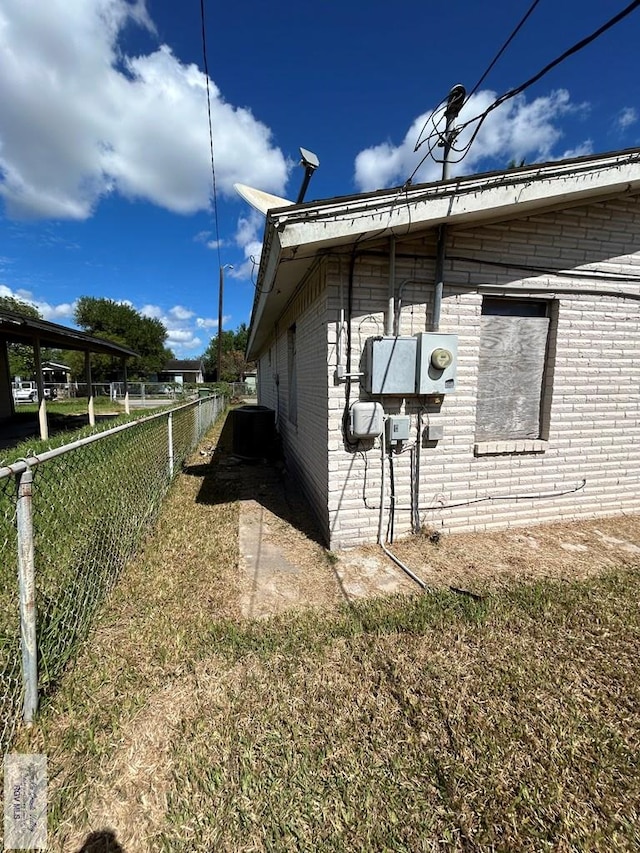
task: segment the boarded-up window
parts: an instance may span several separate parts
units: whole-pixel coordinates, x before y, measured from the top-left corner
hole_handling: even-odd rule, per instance
[[[489,298],[484,297],[482,308],[476,427],[476,441],[515,439],[536,439],[541,437],[541,409],[549,328],[548,303],[543,301]]]
[[[297,363],[296,340],[296,328],[295,324],[288,330],[288,419],[295,425],[297,425]]]

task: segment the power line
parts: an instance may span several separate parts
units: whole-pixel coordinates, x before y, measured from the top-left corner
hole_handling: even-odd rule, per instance
[[[206,80],[206,88],[209,134],[211,166],[213,199],[216,246],[219,267],[222,266],[220,247],[216,178],[213,133],[212,125],[211,104],[207,55],[204,0],[200,0],[202,43],[204,69]]]
[[[418,171],[427,158],[432,155],[433,149],[442,141],[442,133],[438,130],[435,116],[446,109],[448,95],[437,104],[425,121],[414,147],[414,153],[426,142],[430,143],[427,154],[422,158],[405,184],[410,184]],[[540,0],[534,0],[528,10],[504,43],[480,78],[465,99],[465,104],[479,88],[505,51],[537,6]],[[422,135],[430,122],[434,126],[426,140],[422,140]]]
[[[432,135],[433,131],[432,130],[426,140],[422,140],[422,135],[430,122],[433,124],[434,131],[437,131],[437,126],[435,121],[435,117],[439,111],[444,113],[448,97],[446,95],[433,109],[427,117],[415,143],[414,152],[416,152]]]
[[[456,147],[455,143],[451,143],[451,149],[460,155],[457,159],[449,159],[453,163],[459,163],[466,157],[484,122],[490,113],[507,101],[522,93],[536,83],[544,76],[568,58],[586,47],[634,11],[640,6],[640,0],[634,0],[613,17],[608,20],[596,30],[573,45],[520,85],[509,90],[499,97],[481,113],[464,122],[455,129],[456,137],[469,126],[478,122],[469,140],[460,148]],[[472,95],[481,84],[502,53],[533,11],[539,0],[535,1],[503,46],[471,92]],[[435,162],[440,161],[432,154],[442,134],[436,129],[424,140],[420,143],[429,142],[429,149],[416,168],[408,182],[413,178],[428,156],[432,156]],[[428,123],[428,118],[425,127]]]
[[[640,4],[640,0],[635,0],[592,33],[576,43],[530,78],[518,86],[508,91],[495,100],[484,112],[465,122],[457,129],[458,133],[474,122],[479,120],[484,121],[488,114],[508,100],[520,94],[537,82],[550,71],[571,56],[583,49],[634,11]],[[468,150],[470,143],[464,147]]]
[[[515,37],[537,6],[540,0],[534,0],[526,13],[504,43],[487,68],[475,85],[468,94],[466,100],[468,100],[478,89],[496,64],[511,42]]]

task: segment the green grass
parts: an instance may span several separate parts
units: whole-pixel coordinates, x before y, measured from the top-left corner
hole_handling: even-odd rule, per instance
[[[51,415],[86,415],[88,408],[88,402],[85,397],[62,400],[54,400],[46,402],[47,413]],[[98,396],[94,398],[94,411],[97,413],[105,413],[124,412],[124,405],[118,401],[113,401],[107,396]],[[39,403],[21,403],[16,405],[16,410],[17,414],[37,414],[39,407]]]
[[[637,573],[627,572],[583,584],[543,584],[533,589],[514,589],[480,604],[446,594],[379,602],[323,620],[312,614],[212,634],[216,671],[226,662],[223,697],[202,678],[203,689],[174,742],[167,828],[162,828],[156,840],[165,850],[204,849],[227,850],[597,850],[636,850],[640,842],[637,755],[640,694],[637,652],[640,637],[636,602],[640,589]]]
[[[637,766],[640,731],[640,577],[637,568],[625,568],[580,582],[545,582],[511,586],[476,599],[446,591],[411,597],[394,597],[321,612],[313,610],[262,621],[242,621],[238,607],[237,502],[199,500],[209,475],[200,463],[197,474],[179,476],[142,553],[126,568],[77,664],[46,702],[37,728],[23,735],[23,746],[47,751],[51,776],[51,850],[79,849],[90,829],[112,828],[125,850],[216,851],[632,851],[640,848],[640,777]]]

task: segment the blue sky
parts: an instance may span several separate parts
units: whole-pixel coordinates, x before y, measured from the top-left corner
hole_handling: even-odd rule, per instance
[[[201,354],[217,328],[218,264],[234,264],[225,279],[224,326],[233,328],[249,320],[254,291],[251,258],[259,258],[263,221],[233,192],[236,180],[295,200],[302,178],[298,146],[316,152],[321,162],[307,192],[307,201],[402,184],[423,156],[412,149],[427,116],[456,82],[471,89],[530,4],[530,0],[451,0],[447,5],[402,0],[394,5],[373,0],[322,0],[314,4],[245,1],[223,4],[204,0],[216,171],[219,245],[211,200],[211,171],[199,0],[46,0],[0,0],[0,292],[34,302],[46,318],[72,326],[74,301],[83,294],[125,300],[144,313],[162,319],[169,331],[168,345],[183,359]],[[524,158],[528,163],[640,145],[640,105],[637,93],[640,11],[635,12],[576,56],[570,58],[523,94],[493,111],[456,173],[485,172]],[[627,5],[627,1],[541,0],[514,41],[463,111],[461,120],[482,111],[497,95],[520,83]],[[442,168],[428,158],[414,180],[436,180]]]

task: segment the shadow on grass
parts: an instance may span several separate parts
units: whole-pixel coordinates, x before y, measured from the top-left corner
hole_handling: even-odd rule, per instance
[[[325,545],[309,503],[297,484],[286,470],[279,450],[275,447],[269,449],[267,458],[260,458],[250,461],[244,461],[235,456],[233,450],[233,409],[227,415],[216,446],[209,461],[194,465],[187,466],[183,469],[185,474],[201,478],[202,482],[196,499],[198,503],[212,505],[237,501],[255,500],[262,506],[297,529],[310,539],[321,545]]]
[[[125,853],[125,850],[117,841],[115,834],[112,830],[100,830],[89,834],[86,838],[81,848],[79,848],[78,853]]]

